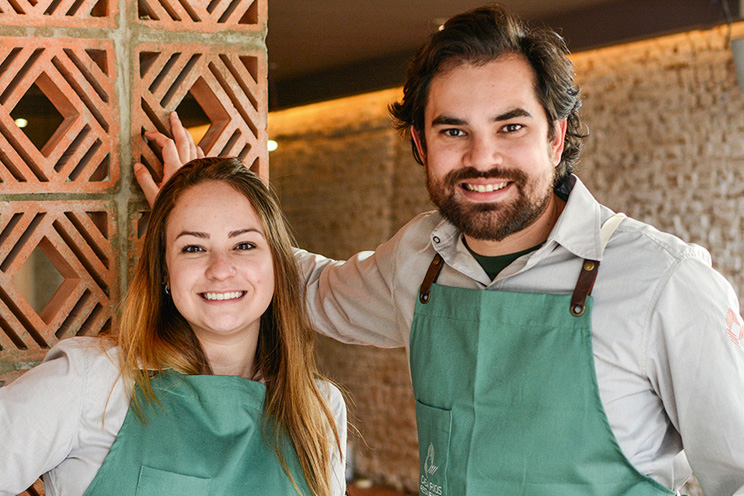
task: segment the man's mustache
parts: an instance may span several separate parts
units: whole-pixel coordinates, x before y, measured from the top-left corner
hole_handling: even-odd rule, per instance
[[[445,182],[450,185],[455,184],[467,179],[500,179],[517,183],[522,185],[526,180],[526,174],[522,171],[517,169],[501,168],[494,168],[485,171],[476,169],[472,167],[464,167],[449,172],[445,177]]]

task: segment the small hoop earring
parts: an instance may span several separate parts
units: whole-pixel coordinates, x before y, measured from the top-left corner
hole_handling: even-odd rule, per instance
[[[164,288],[164,290],[165,294],[170,295],[170,289],[168,283],[165,283]]]

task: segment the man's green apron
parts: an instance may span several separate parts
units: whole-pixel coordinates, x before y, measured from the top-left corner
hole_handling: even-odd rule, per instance
[[[600,262],[585,260],[574,295],[534,294],[457,288],[434,284],[444,263],[438,254],[425,278],[414,314],[410,343],[411,370],[416,404],[420,458],[420,495],[459,496],[475,495],[534,496],[650,496],[675,494],[647,476],[639,473],[623,454],[611,430],[599,396],[592,351],[590,294]]]
[[[152,378],[153,387],[160,406],[143,400],[139,389],[140,404],[146,419],[144,423],[131,407],[123,425],[102,466],[86,492],[85,496],[165,496],[248,495],[285,495],[298,494],[267,441],[273,438],[275,430],[264,427],[264,405],[266,389],[263,384],[234,376],[184,375],[169,371]],[[282,446],[284,457],[295,481],[304,496],[310,493],[295,452],[286,439]]]

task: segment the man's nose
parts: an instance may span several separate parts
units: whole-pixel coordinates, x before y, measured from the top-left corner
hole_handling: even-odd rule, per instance
[[[482,135],[474,135],[469,142],[469,146],[465,164],[480,170],[489,170],[502,164],[503,159],[500,146],[492,136]]]

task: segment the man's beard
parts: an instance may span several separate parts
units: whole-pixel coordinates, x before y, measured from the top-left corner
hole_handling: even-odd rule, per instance
[[[482,172],[470,167],[450,171],[441,181],[434,181],[427,172],[427,186],[430,198],[444,217],[466,235],[475,239],[493,241],[501,241],[511,234],[521,231],[535,222],[546,209],[553,193],[550,187],[538,197],[533,199],[529,198],[525,190],[528,186],[528,176],[521,170],[506,169],[500,168]],[[458,184],[467,179],[476,179],[478,178],[496,178],[511,181],[516,188],[518,195],[517,199],[507,204],[479,203],[457,199]],[[552,185],[552,179],[547,183]]]

